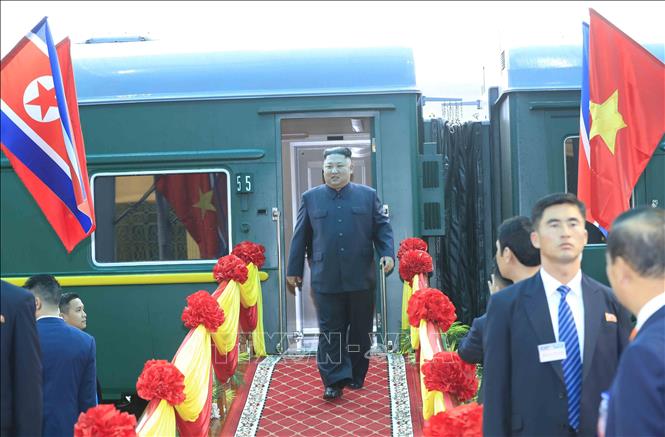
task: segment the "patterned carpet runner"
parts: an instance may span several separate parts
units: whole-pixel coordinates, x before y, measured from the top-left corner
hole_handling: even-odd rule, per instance
[[[322,398],[323,388],[317,368],[315,356],[269,356],[258,365],[235,433],[236,436],[350,436],[413,436],[413,429],[404,360],[402,356],[390,354],[371,356],[369,371],[363,388],[359,390],[345,389],[342,399],[327,401]]]

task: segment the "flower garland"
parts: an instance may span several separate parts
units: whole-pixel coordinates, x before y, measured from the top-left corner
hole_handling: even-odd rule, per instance
[[[230,253],[242,259],[246,264],[253,263],[259,270],[265,262],[265,248],[263,245],[247,241],[243,241],[236,245]]]
[[[397,254],[397,258],[401,259],[404,254],[408,251],[413,250],[419,250],[426,251],[428,250],[428,246],[426,242],[419,238],[411,237],[403,240],[400,244]]]
[[[80,414],[74,428],[74,437],[136,437],[136,432],[135,430],[137,422],[135,416],[128,413],[118,411],[113,404],[102,404],[89,408],[86,412]]]
[[[423,435],[426,437],[482,437],[482,422],[483,406],[474,402],[469,404],[462,405],[439,413],[431,417],[425,424],[423,428]]]
[[[463,361],[457,353],[444,351],[436,353],[431,360],[427,360],[422,366],[422,370],[424,377],[424,383],[427,389],[431,391],[440,391],[444,393],[448,393],[456,397],[458,401],[463,402],[471,400],[474,396],[478,388],[478,381],[476,375],[476,366]]]
[[[215,299],[204,289],[192,294],[187,297],[187,305],[184,309],[182,315],[182,320],[187,328],[193,329],[202,323],[208,331],[216,331],[219,326],[224,322],[224,313]]]
[[[449,329],[452,324],[456,319],[456,311],[454,305],[446,295],[438,289],[430,288],[425,288],[415,292],[409,300],[408,305],[407,312],[409,319],[409,324],[414,327],[418,327],[422,319],[436,324],[438,328],[445,332]]]
[[[213,275],[216,281],[220,283],[225,280],[232,280],[242,284],[247,280],[248,272],[246,264],[243,260],[232,254],[220,258],[219,259],[213,269]]]
[[[433,271],[433,265],[431,256],[426,252],[422,250],[408,250],[402,254],[402,258],[400,258],[399,273],[402,280],[411,284],[413,277],[417,274],[421,274],[428,273]]]
[[[148,360],[145,364],[136,384],[137,392],[140,397],[146,400],[150,401],[154,399],[163,399],[173,406],[180,404],[185,400],[184,387],[184,375],[171,363],[165,360]]]

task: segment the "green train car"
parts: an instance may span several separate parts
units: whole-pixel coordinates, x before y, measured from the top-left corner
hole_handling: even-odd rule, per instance
[[[505,83],[490,92],[490,121],[459,124],[421,118],[425,99],[417,88],[412,51],[404,48],[341,49],[256,52],[202,52],[167,49],[155,41],[92,43],[72,47],[81,119],[97,222],[97,231],[68,254],[3,155],[0,165],[2,203],[0,275],[20,285],[28,275],[54,273],[66,289],[80,294],[88,312],[88,330],[97,340],[98,373],[106,400],[135,392],[135,383],[146,359],[170,359],[187,332],[180,320],[186,296],[198,290],[215,290],[211,272],[215,261],[244,239],[265,245],[267,279],[263,284],[264,323],[269,354],[312,349],[318,335],[316,317],[307,286],[294,294],[286,291],[285,262],[301,192],[321,183],[322,149],[342,145],[353,149],[354,181],[375,187],[392,222],[396,243],[409,236],[420,236],[428,240],[436,267],[431,282],[451,295],[463,322],[485,310],[487,272],[494,252],[494,232],[501,219],[528,212],[534,200],[546,193],[573,189],[578,124],[580,52],[569,48],[535,49],[506,54]],[[381,295],[377,293],[376,331],[394,333],[376,341],[390,347],[396,346],[400,322],[402,284],[396,270],[386,277],[387,321],[382,320]],[[661,144],[635,191],[635,203],[664,203],[665,145]],[[585,251],[585,267],[603,277],[602,245]],[[539,68],[538,57],[559,56],[573,66]]]

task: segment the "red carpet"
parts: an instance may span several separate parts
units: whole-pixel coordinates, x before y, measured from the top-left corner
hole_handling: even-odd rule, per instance
[[[372,357],[364,388],[357,390],[345,389],[342,399],[331,401],[322,400],[323,388],[316,365],[316,357],[291,357],[285,356],[275,366],[267,397],[257,431],[256,436],[288,436],[292,435],[311,436],[391,436],[391,410],[388,386],[388,374],[386,357]]]

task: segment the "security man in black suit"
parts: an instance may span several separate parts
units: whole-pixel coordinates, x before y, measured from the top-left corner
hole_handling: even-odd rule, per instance
[[[394,246],[392,230],[388,216],[382,212],[381,203],[374,188],[350,182],[352,172],[351,149],[344,147],[325,149],[323,172],[325,184],[308,190],[302,196],[290,250],[286,281],[293,287],[302,283],[304,261],[307,256],[311,271],[311,286],[318,317],[320,333],[317,356],[318,367],[325,389],[323,399],[340,398],[344,385],[357,390],[363,386],[369,363],[367,355],[370,350],[374,308],[376,276],[374,257],[374,248],[379,253],[381,265],[386,273],[393,269]]]
[[[40,344],[36,326],[36,304],[34,296],[28,291],[1,280],[0,293],[0,339],[0,372],[1,376],[0,395],[0,436],[34,437],[42,435],[42,416],[43,412],[42,389],[42,366]]]

